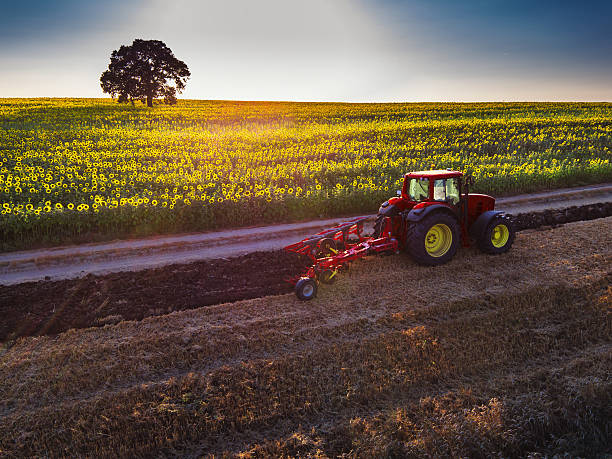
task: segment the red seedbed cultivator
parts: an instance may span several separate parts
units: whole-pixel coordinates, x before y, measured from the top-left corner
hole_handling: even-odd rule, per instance
[[[364,221],[369,217],[360,217],[344,222],[294,244],[287,246],[285,250],[308,256],[313,264],[301,275],[289,280],[295,285],[296,295],[303,300],[315,298],[319,282],[330,284],[334,282],[338,272],[347,269],[350,262],[368,255],[404,251],[421,265],[438,265],[448,262],[455,254],[460,243],[466,248],[475,242],[483,252],[494,254],[506,252],[514,241],[515,233],[512,222],[503,212],[494,210],[495,199],[490,196],[468,192],[473,182],[472,177],[464,177],[462,172],[447,170],[432,170],[405,174],[403,187],[396,197],[390,199],[382,204],[376,217],[372,236],[363,236]]]
[[[300,276],[290,279],[295,286],[296,295],[303,300],[308,300],[316,296],[318,282],[329,284],[335,282],[337,272],[347,269],[350,262],[370,254],[387,253],[394,253],[398,251],[399,245],[396,239],[388,236],[376,238],[362,236],[364,222],[370,217],[360,217],[339,224],[327,230],[323,231],[292,245],[285,247],[285,250],[308,256],[314,263]]]

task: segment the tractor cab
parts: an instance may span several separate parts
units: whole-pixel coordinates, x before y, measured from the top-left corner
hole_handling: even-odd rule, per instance
[[[461,193],[466,187],[462,180],[463,173],[461,172],[446,170],[433,170],[431,171],[412,172],[405,175],[402,190],[398,192],[398,196],[391,198],[381,206],[381,211],[388,206],[393,206],[394,209],[400,212],[415,208],[426,207],[437,203],[441,203],[458,210],[462,198]]]
[[[458,205],[460,201],[461,181],[463,173],[455,171],[441,170],[433,170],[431,171],[415,172],[409,173],[404,176],[404,182],[400,198],[417,203],[424,201],[437,202],[444,202],[451,205]]]

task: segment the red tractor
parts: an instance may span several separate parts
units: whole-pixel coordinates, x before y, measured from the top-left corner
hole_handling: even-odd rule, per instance
[[[349,262],[369,254],[380,253],[396,253],[403,250],[419,264],[428,265],[439,265],[447,262],[455,255],[460,243],[466,248],[474,242],[484,253],[499,254],[508,251],[516,237],[511,219],[502,212],[494,210],[495,198],[483,194],[469,193],[469,187],[474,183],[471,176],[464,177],[462,172],[447,170],[430,170],[405,174],[403,187],[396,197],[391,198],[380,206],[375,222],[373,235],[369,238],[362,235],[365,217],[350,220],[285,248],[287,250],[309,256],[314,263],[302,276],[292,279],[297,296],[302,300],[315,298],[319,282],[332,283],[338,271],[347,268]]]

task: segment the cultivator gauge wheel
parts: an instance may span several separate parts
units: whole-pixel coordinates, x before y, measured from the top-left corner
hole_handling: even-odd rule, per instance
[[[312,299],[316,297],[317,291],[317,283],[314,279],[307,277],[303,277],[298,280],[295,286],[295,291],[296,295],[299,299],[307,301]]]

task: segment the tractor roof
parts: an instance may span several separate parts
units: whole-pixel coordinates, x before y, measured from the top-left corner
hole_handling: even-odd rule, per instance
[[[460,171],[446,170],[429,170],[427,171],[418,171],[407,173],[405,176],[408,178],[417,178],[438,179],[451,178],[456,177],[460,177],[464,174]]]

